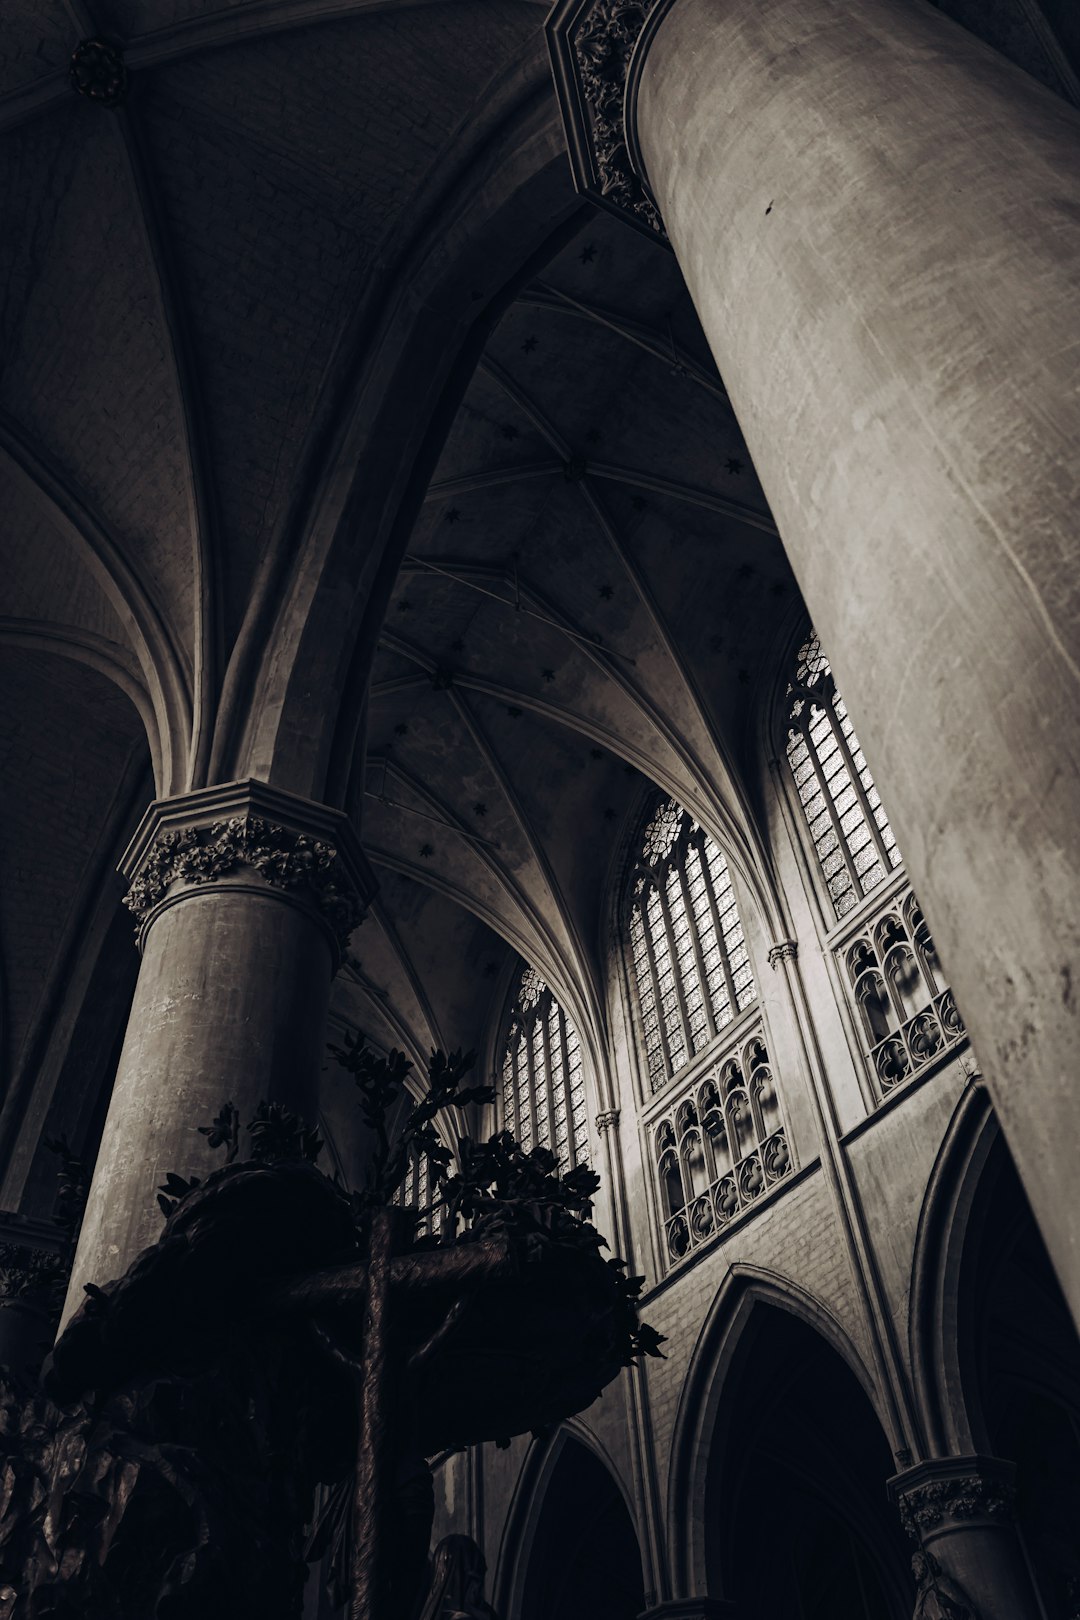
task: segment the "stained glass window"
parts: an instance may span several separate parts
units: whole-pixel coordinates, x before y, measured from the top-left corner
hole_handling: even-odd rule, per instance
[[[415,1209],[418,1213],[417,1236],[436,1236],[442,1231],[443,1207],[430,1168],[427,1154],[415,1147],[410,1149],[405,1177],[393,1200],[395,1204]]]
[[[631,877],[628,933],[630,962],[636,987],[651,1088],[656,1091],[756,999],[756,987],[726,861],[714,840],[673,798],[660,801],[643,831],[640,857]]]
[[[900,852],[853,727],[816,633],[812,632],[797,654],[795,675],[787,690],[787,756],[798,796],[836,917],[840,919],[902,862]]]
[[[583,1060],[579,1037],[544,980],[533,968],[526,965],[517,983],[502,1064],[500,1107],[502,1127],[510,1131],[527,1150],[541,1145],[553,1151],[565,1169],[589,1160],[589,1144]]]

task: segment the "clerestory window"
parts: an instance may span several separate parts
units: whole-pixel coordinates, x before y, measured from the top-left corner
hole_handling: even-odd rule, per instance
[[[435,1181],[431,1174],[428,1154],[413,1145],[409,1151],[405,1177],[393,1200],[396,1204],[416,1210],[418,1215],[416,1236],[437,1236],[442,1232],[444,1208],[438,1196]]]
[[[812,631],[799,649],[786,695],[787,756],[802,811],[837,924],[901,866],[901,856],[885,810],[816,633]],[[862,1025],[866,1053],[881,1093],[887,1093],[967,1038],[915,893],[898,879],[882,891],[881,903],[829,932]]]
[[[550,1148],[565,1170],[589,1161],[589,1139],[583,1061],[579,1037],[548,986],[532,966],[525,966],[518,980],[512,1003],[501,1075],[501,1123],[527,1150],[539,1146]]]
[[[787,689],[787,755],[802,809],[836,916],[841,919],[902,861],[884,808],[818,637],[813,630],[798,651],[794,675]]]
[[[675,799],[662,799],[648,821],[630,880],[628,926],[630,961],[640,1011],[650,1088],[659,1089],[755,1000],[757,992],[727,863],[717,844]]]

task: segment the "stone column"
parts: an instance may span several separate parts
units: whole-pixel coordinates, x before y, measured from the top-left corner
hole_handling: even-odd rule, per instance
[[[228,1099],[239,1108],[244,1125],[261,1100],[275,1101],[313,1121],[316,1114],[330,984],[348,938],[375,888],[353,830],[343,814],[250,780],[157,802],[146,813],[120,868],[131,884],[125,902],[135,916],[142,963],[77,1251],[64,1318],[80,1303],[85,1282],[102,1283],[122,1273],[137,1251],[156,1240],[162,1226],[155,1191],[168,1172],[201,1176],[222,1162],[198,1132]]]
[[[1013,1515],[1013,1465],[1002,1460],[973,1455],[925,1461],[892,1478],[888,1487],[891,1499],[898,1506],[902,1523],[925,1561],[915,1571],[925,1579],[943,1578],[959,1587],[980,1620],[1041,1620],[1043,1609],[1036,1595]]]
[[[549,24],[579,185],[654,234],[667,229],[799,581],[855,721],[973,1040],[1008,1141],[1073,1310],[1080,1322],[1080,1203],[1073,1197],[1080,1119],[1080,541],[1080,390],[1075,338],[1080,295],[1080,114],[929,6],[904,0],[564,0]]]

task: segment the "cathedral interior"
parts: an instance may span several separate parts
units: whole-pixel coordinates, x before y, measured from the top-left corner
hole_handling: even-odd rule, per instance
[[[0,10],[0,579],[0,1080],[0,1359],[39,1361],[57,1326],[27,1283],[42,1266],[72,1268],[66,1315],[159,1237],[158,1184],[212,1167],[204,1126],[221,1105],[279,1100],[319,1126],[324,1167],[353,1182],[371,1146],[328,1042],[404,1053],[422,1077],[432,1050],[472,1049],[495,1098],[442,1116],[446,1148],[501,1130],[599,1176],[595,1222],[635,1275],[664,1352],[626,1367],[598,1401],[546,1430],[432,1456],[434,1542],[468,1536],[487,1570],[466,1600],[427,1598],[426,1620],[908,1620],[1076,1620],[1080,1613],[1080,1211],[1076,1193],[1080,939],[1080,560],[1076,551],[1080,204],[1080,13],[1062,0],[559,0],[368,0],[4,0]],[[415,1149],[398,1195],[432,1236],[443,1222],[437,1165]],[[58,1154],[84,1166],[90,1188],[76,1248],[58,1224]],[[341,1613],[316,1562],[302,1594],[305,1620]]]

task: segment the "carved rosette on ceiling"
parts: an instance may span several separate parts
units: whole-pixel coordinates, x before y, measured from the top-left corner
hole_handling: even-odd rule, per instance
[[[333,937],[339,959],[343,957],[351,932],[360,924],[376,886],[348,820],[339,813],[253,781],[228,785],[151,805],[120,868],[130,883],[123,902],[137,919],[140,941],[159,910],[188,894],[215,884],[266,885],[271,891],[311,907]]]
[[[1001,1523],[1012,1518],[1015,1500],[1014,1471],[1011,1463],[995,1458],[964,1457],[938,1460],[920,1464],[890,1481],[890,1493],[897,1506],[902,1525],[909,1536],[918,1543],[959,1522]]]
[[[559,100],[577,189],[646,232],[655,240],[666,241],[663,222],[635,162],[626,125],[626,88],[634,52],[653,14],[667,9],[659,0],[562,0],[548,19],[547,30]]]
[[[69,71],[70,83],[78,93],[101,106],[116,107],[124,101],[129,87],[128,73],[121,48],[100,37],[82,40],[72,54]]]

